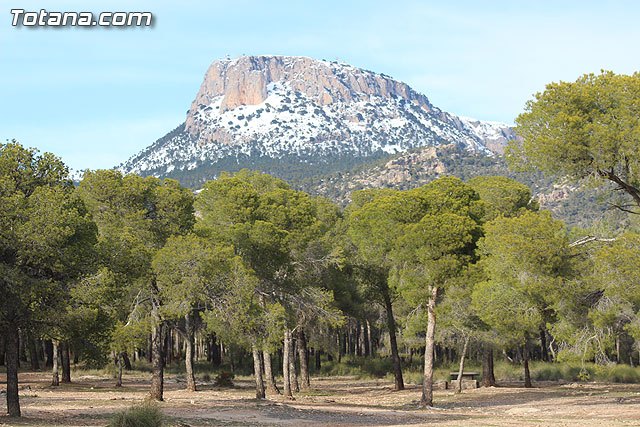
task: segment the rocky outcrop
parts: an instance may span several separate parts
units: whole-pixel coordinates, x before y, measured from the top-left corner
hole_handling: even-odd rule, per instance
[[[554,184],[550,190],[551,191],[547,190],[547,192],[538,194],[537,197],[541,208],[548,208],[555,205],[560,201],[567,200],[570,196],[576,192],[577,188],[575,185],[559,184]]]
[[[305,57],[267,56],[244,56],[236,59],[219,60],[212,63],[196,96],[187,115],[186,124],[187,131],[193,135],[199,134],[201,130],[194,118],[198,110],[222,96],[220,107],[220,113],[245,105],[256,105],[262,103],[268,97],[268,85],[272,83],[285,83],[295,92],[299,92],[322,107],[337,102],[348,102],[367,101],[370,96],[397,97],[414,103],[428,113],[433,108],[426,97],[414,91],[407,85],[386,76],[335,62],[320,61]]]
[[[332,198],[345,205],[350,201],[351,193],[357,190],[369,188],[388,188],[405,189],[417,187],[449,173],[441,158],[443,150],[456,150],[456,146],[448,145],[440,147],[425,147],[411,152],[398,155],[385,163],[363,169],[357,172],[346,172],[337,176],[327,177],[316,184],[314,188],[308,190]]]
[[[354,179],[354,182],[371,188],[388,187],[398,187],[417,178],[417,172],[419,169],[419,174],[431,177],[441,175],[445,173],[446,169],[442,162],[438,157],[436,147],[427,147],[427,148],[401,156],[388,162],[377,170],[372,171],[367,174],[362,174]]]

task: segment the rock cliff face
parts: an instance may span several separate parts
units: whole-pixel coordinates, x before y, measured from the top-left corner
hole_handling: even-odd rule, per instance
[[[191,107],[188,117],[196,113],[200,105],[207,105],[222,95],[221,112],[233,109],[242,105],[258,105],[267,99],[269,83],[286,82],[293,91],[302,93],[316,104],[323,106],[336,102],[350,102],[367,100],[369,96],[400,97],[408,101],[414,101],[428,113],[432,108],[426,97],[415,92],[406,84],[393,80],[389,77],[337,63],[315,60],[305,57],[263,56],[245,56],[237,59],[215,61],[209,68],[199,91]],[[189,122],[186,129],[192,131]]]
[[[506,141],[514,137],[513,131],[505,125],[463,118],[444,112],[432,105],[426,97],[405,84],[387,76],[340,63],[301,57],[269,56],[245,56],[240,58],[215,61],[210,67],[182,125],[120,166],[121,171],[183,178],[197,173],[199,180],[214,178],[219,171],[241,167],[258,167],[268,172],[279,173],[263,166],[272,160],[296,169],[324,164],[335,169],[335,158],[350,165],[362,159],[405,152],[414,148],[455,144],[473,153],[491,156],[501,152]]]

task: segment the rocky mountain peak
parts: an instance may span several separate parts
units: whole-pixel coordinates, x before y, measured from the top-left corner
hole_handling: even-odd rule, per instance
[[[193,186],[226,170],[236,170],[243,167],[258,169],[287,178],[294,176],[299,178],[347,169],[366,161],[406,152],[415,148],[440,146],[453,144],[470,153],[492,156],[500,152],[506,141],[514,137],[512,129],[505,125],[463,118],[442,111],[430,103],[426,96],[415,91],[411,87],[388,76],[341,63],[302,57],[276,56],[244,56],[239,58],[214,61],[209,68],[183,123],[120,166],[120,170],[148,175],[176,177]]]
[[[348,103],[368,100],[371,96],[382,97],[394,97],[412,102],[426,112],[432,111],[433,107],[425,96],[416,92],[406,84],[394,80],[388,76],[357,68],[346,64],[303,57],[281,56],[243,56],[238,58],[214,61],[206,72],[204,80],[189,110],[186,121],[186,130],[195,136],[201,132],[196,115],[200,108],[210,104],[221,97],[219,108],[221,113],[243,106],[259,105],[266,100],[269,94],[270,85],[286,86],[295,93],[300,93],[321,107],[338,102]]]

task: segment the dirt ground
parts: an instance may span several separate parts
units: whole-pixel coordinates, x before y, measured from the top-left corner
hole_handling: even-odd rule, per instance
[[[190,393],[183,390],[184,383],[171,376],[165,384],[165,401],[160,404],[170,426],[392,426],[396,425],[481,426],[640,426],[640,384],[567,383],[549,382],[535,384],[534,389],[524,389],[520,383],[504,384],[500,387],[466,390],[459,396],[448,390],[436,390],[434,409],[419,409],[420,386],[409,386],[403,392],[393,392],[391,382],[380,380],[361,380],[350,378],[313,378],[311,392],[298,394],[293,402],[276,395],[259,402],[254,399],[251,379],[237,380],[235,389],[218,389],[207,383],[200,383],[198,392]],[[144,400],[149,386],[149,376],[126,376],[123,388],[114,388],[114,379],[87,375],[73,378],[73,383],[54,388],[49,385],[50,377],[45,373],[24,373],[20,375],[21,387],[20,395],[23,417],[16,420],[0,415],[0,426],[105,426],[112,414]],[[2,389],[0,412],[6,414],[6,399]]]

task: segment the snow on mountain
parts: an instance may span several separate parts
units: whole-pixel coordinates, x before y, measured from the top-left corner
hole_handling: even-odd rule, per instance
[[[459,118],[465,128],[483,140],[485,147],[494,153],[502,154],[504,150],[505,145],[508,140],[515,138],[515,135],[512,128],[500,122],[484,121],[467,117],[459,116]]]
[[[256,158],[312,164],[329,163],[336,157],[365,158],[386,153],[391,154],[405,152],[413,148],[457,144],[472,153],[491,155],[501,152],[506,142],[514,137],[513,130],[506,125],[460,117],[444,112],[430,104],[429,100],[406,85],[387,76],[340,63],[301,57],[267,56],[246,56],[235,59],[215,61],[210,67],[183,124],[118,167],[124,172],[160,176],[173,176],[207,168],[208,174],[214,174],[234,163],[240,167],[249,159]]]

